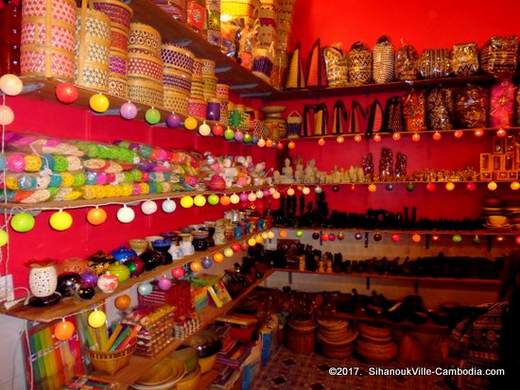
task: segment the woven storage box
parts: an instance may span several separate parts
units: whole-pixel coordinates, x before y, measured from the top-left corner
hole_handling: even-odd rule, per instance
[[[451,66],[453,71],[456,75],[463,76],[469,76],[474,74],[479,71],[479,67],[478,48],[476,43],[468,43],[464,44],[459,44],[453,45],[451,56]]]
[[[228,105],[228,101],[226,100],[220,100],[220,120],[223,124],[227,124],[229,118]]]
[[[309,354],[314,352],[315,342],[315,326],[312,320],[305,321],[291,320],[288,323],[286,339],[287,348],[294,353]]]
[[[111,32],[111,51],[118,51],[127,55],[128,51],[128,30],[125,31],[115,27],[112,27]]]
[[[163,86],[161,82],[157,82],[142,78],[128,77],[128,97],[130,100],[144,104],[147,104],[156,107],[162,107],[163,103]]]
[[[110,19],[102,12],[87,8],[85,0],[84,0],[82,8],[78,9],[76,28],[76,57],[75,84],[105,92],[108,90],[109,72],[109,60],[111,36],[111,32]]]
[[[216,97],[221,100],[228,100],[229,96],[229,85],[220,83],[217,83],[216,86]]]
[[[203,71],[202,73],[203,65],[202,59],[198,58],[194,58],[192,73],[192,76],[195,80],[195,78],[199,78],[202,79]]]
[[[128,57],[126,53],[122,53],[118,51],[112,52],[111,50],[109,60],[109,69],[111,73],[115,73],[121,76],[126,78],[128,71]]]
[[[128,74],[129,77],[134,77],[145,78],[157,82],[161,82],[163,78],[163,63],[161,59],[157,57],[150,55],[142,53],[129,53]]]
[[[191,76],[183,72],[177,70],[173,70],[165,68],[163,75],[163,82],[164,86],[178,91],[178,92],[189,96],[191,91]]]
[[[144,51],[145,53],[160,57],[161,43],[161,38],[160,34],[157,30],[150,26],[145,24],[139,23],[131,23],[130,28],[129,39],[129,43],[128,48],[129,52],[140,52]]]
[[[126,99],[128,98],[128,89],[127,80],[126,76],[122,76],[117,73],[109,73],[108,89],[108,93],[115,96]]]
[[[177,69],[191,75],[193,71],[194,56],[192,52],[184,48],[178,47],[172,44],[163,44],[161,48],[161,57],[166,67]]]
[[[188,104],[188,115],[193,116],[198,119],[204,119],[206,116],[207,105],[205,101],[201,99],[200,100],[198,99],[190,98]]]
[[[448,49],[426,49],[422,54],[419,59],[418,66],[419,71],[422,77],[427,79],[432,78],[437,78],[446,77],[450,75],[451,71],[451,61],[450,54]]]
[[[515,72],[517,64],[518,46],[518,38],[513,36],[508,37],[492,37],[486,46],[481,50],[481,66],[484,71],[492,75],[499,77],[507,77],[511,75]]]
[[[186,23],[186,0],[154,0],[154,3],[165,12],[170,15],[175,19]]]
[[[190,94],[192,98],[203,99],[204,97],[204,86],[203,82],[196,79],[192,79],[191,88]]]
[[[356,84],[365,84],[370,82],[372,78],[372,53],[362,42],[357,42],[353,44],[347,56],[348,62],[348,68],[349,82]]]
[[[21,75],[51,77],[63,80],[72,80],[74,76],[75,57],[76,3],[72,0],[25,0],[22,4],[21,53]]]
[[[202,67],[202,75],[203,77],[210,76],[215,76],[215,65],[216,67],[215,61],[208,59],[201,59]]]
[[[98,10],[102,12],[110,18],[111,23],[112,27],[114,27],[127,32],[130,27],[130,22],[133,14],[133,10],[127,5],[123,1],[117,0],[92,0],[93,5],[94,9]]]
[[[378,41],[375,46],[373,50],[373,78],[376,83],[386,83],[392,81],[394,76],[394,56],[393,47],[391,43],[387,37],[383,36]]]
[[[205,99],[214,98],[216,97],[216,90],[217,78],[215,77],[204,77],[204,88],[203,90]]]
[[[164,89],[164,108],[175,113],[181,114],[187,116],[188,114],[188,106],[189,96],[178,92],[177,90],[166,87]]]

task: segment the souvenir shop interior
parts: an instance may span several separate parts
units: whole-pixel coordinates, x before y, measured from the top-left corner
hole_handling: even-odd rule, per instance
[[[430,390],[507,389],[520,370],[520,87],[518,2],[514,0],[475,1],[283,0],[0,0],[0,390],[231,390],[426,389]]]

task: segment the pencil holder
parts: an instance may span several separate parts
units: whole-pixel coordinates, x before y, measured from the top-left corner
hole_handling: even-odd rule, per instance
[[[110,352],[104,352],[89,350],[89,356],[92,364],[95,370],[103,372],[112,375],[114,374],[129,363],[131,357],[135,351],[136,347],[136,343],[133,344],[124,349],[120,351]]]

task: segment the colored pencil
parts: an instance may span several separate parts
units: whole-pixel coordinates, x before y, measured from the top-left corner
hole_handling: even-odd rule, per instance
[[[136,339],[138,333],[141,328],[141,326],[134,326],[131,331],[130,333],[117,348],[116,350],[122,350],[126,348],[127,346],[131,344],[132,340]]]
[[[109,352],[114,352],[117,348],[130,333],[131,332],[131,328],[130,327],[126,327],[120,334],[114,343],[109,350]]]
[[[117,325],[113,331],[109,339],[103,352],[107,352],[112,346],[119,335],[123,328],[124,327],[120,324],[117,324]]]

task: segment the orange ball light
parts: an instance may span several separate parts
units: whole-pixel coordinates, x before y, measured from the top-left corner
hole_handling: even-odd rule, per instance
[[[279,234],[280,238],[285,238],[289,235],[288,234],[287,230],[283,229],[279,231]]]
[[[419,234],[413,234],[411,238],[414,243],[419,243],[421,240],[421,235]]]
[[[124,311],[128,309],[129,308],[131,303],[131,299],[129,295],[125,294],[124,294],[117,297],[114,302],[114,306],[120,311]]]
[[[324,138],[320,138],[318,141],[318,145],[320,146],[324,146],[326,142]]]
[[[475,129],[474,131],[474,135],[477,137],[482,137],[484,134],[484,130],[479,128],[480,129]]]
[[[396,132],[392,134],[392,139],[395,141],[399,141],[401,138],[401,134],[398,132]]]
[[[266,142],[265,140],[265,145],[267,148],[271,148],[273,144],[273,141],[269,139]]]
[[[362,140],[362,136],[360,134],[356,134],[354,137],[354,141],[358,143],[360,143]]]
[[[231,203],[230,198],[229,196],[225,194],[221,197],[220,198],[220,204],[224,206],[228,206]]]
[[[62,320],[55,326],[54,331],[54,335],[57,339],[61,341],[65,341],[71,338],[73,335],[75,331],[75,327],[73,323],[69,321],[65,320]]]
[[[368,191],[374,193],[372,192],[376,192],[377,188],[377,186],[376,185],[372,183],[372,185],[371,183],[368,187]]]
[[[462,130],[456,130],[454,133],[454,137],[459,139],[463,137],[464,134]]]
[[[203,268],[201,262],[199,261],[194,261],[190,263],[190,268],[192,272],[200,272],[202,269]]]
[[[290,141],[287,146],[288,146],[288,149],[293,150],[296,148],[296,145],[294,141]]]
[[[222,253],[218,252],[214,254],[213,259],[215,262],[216,263],[222,263],[224,260],[224,255]]]
[[[382,138],[381,139],[381,135],[377,134],[376,133],[373,137],[373,141],[377,143],[381,142]]]
[[[495,191],[498,187],[497,183],[493,181],[489,182],[487,186],[489,191]]]
[[[338,136],[336,139],[336,142],[339,144],[343,144],[345,140],[346,139],[342,136]]]
[[[511,182],[510,186],[511,190],[516,191],[520,189],[520,183],[518,181],[515,181]]]
[[[435,131],[432,136],[433,140],[437,141],[441,140],[442,136],[441,132]]]
[[[497,137],[498,137],[502,138],[506,136],[507,134],[506,130],[502,129],[504,128],[499,128],[501,129],[498,129],[496,133]]]
[[[90,224],[95,226],[103,224],[107,219],[107,214],[105,210],[101,208],[96,207],[89,210],[87,214],[87,220]]]
[[[448,182],[447,184],[446,182],[445,189],[448,191],[453,191],[455,188],[455,184],[452,182]]]
[[[420,134],[418,133],[414,133],[412,136],[412,141],[417,142],[419,142],[421,138]]]

